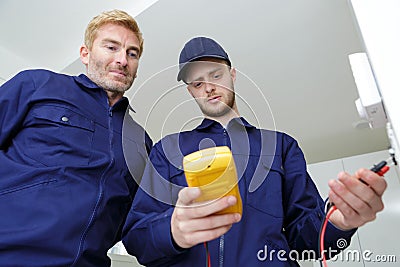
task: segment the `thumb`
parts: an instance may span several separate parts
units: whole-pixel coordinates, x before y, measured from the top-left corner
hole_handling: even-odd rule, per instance
[[[186,187],[181,190],[178,195],[177,206],[186,206],[190,205],[193,201],[201,195],[201,192],[199,188],[197,187]]]

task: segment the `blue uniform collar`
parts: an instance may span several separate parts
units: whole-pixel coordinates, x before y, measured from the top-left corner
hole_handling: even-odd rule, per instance
[[[220,123],[214,120],[208,119],[209,118],[204,118],[202,122],[196,129],[200,130],[205,129],[209,127],[215,127],[218,125],[219,127],[223,127]],[[247,128],[255,128],[255,126],[254,126],[249,123],[242,117],[237,117],[239,118],[234,118],[229,121],[227,128],[230,127],[231,124],[239,124]]]
[[[79,76],[75,76],[73,77],[76,82],[82,85],[87,88],[94,89],[103,89],[100,87],[91,80],[84,74],[80,74]]]
[[[105,91],[95,83],[84,74],[80,74],[79,76],[73,76],[74,80],[79,84],[87,88],[92,89],[99,89],[103,91]],[[129,102],[128,98],[127,98],[124,96],[121,100],[116,103],[122,103],[118,105],[126,106],[123,103],[127,102],[126,103],[126,104],[130,110],[136,113],[136,112],[132,107]]]

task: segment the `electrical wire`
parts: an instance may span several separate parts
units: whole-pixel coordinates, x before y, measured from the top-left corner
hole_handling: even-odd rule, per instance
[[[328,210],[325,216],[324,217],[323,222],[321,225],[321,227],[319,235],[319,244],[318,244],[320,256],[320,266],[327,267],[325,252],[324,243],[324,238],[327,225],[328,222],[330,217],[336,209],[337,209],[335,205],[329,205],[332,203],[329,203],[328,206]]]
[[[211,262],[210,255],[208,247],[208,242],[204,242],[204,246],[206,251],[206,267],[211,267]]]

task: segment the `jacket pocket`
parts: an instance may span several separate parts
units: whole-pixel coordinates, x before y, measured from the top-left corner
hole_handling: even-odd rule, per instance
[[[55,166],[67,164],[71,166],[84,166],[88,165],[92,151],[93,138],[95,127],[94,121],[64,106],[53,104],[47,104],[43,105],[37,105],[33,107],[25,122],[24,129],[20,137],[26,146],[24,153],[29,157],[38,161],[47,166]]]
[[[19,179],[26,181],[17,185],[11,186],[1,191],[0,196],[0,214],[4,214],[0,220],[0,228],[2,232],[0,247],[4,248],[8,248],[18,247],[21,255],[27,254],[26,262],[32,262],[37,259],[36,266],[46,266],[53,255],[62,255],[62,258],[67,258],[72,259],[74,257],[89,216],[88,212],[93,208],[97,195],[94,185],[69,177],[64,176],[60,173],[50,172],[48,174],[38,173],[30,173],[32,182],[25,179]],[[33,250],[41,251],[40,258],[29,252]],[[63,266],[70,265],[65,263]],[[74,190],[70,189],[75,186]]]
[[[282,178],[284,174],[282,167],[282,160],[280,156],[261,156],[260,161],[249,183],[256,181],[258,185],[255,190],[247,191],[247,197],[246,204],[259,211],[278,218],[283,218],[282,189]]]
[[[21,185],[5,189],[1,190],[0,193],[0,197],[3,196],[16,193],[22,193],[29,192],[38,188],[41,186],[47,186],[53,184],[57,182],[57,179],[54,179],[50,178],[48,179],[34,182]]]

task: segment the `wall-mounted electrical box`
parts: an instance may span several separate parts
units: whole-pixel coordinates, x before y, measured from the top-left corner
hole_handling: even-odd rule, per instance
[[[353,74],[357,89],[359,94],[359,98],[355,101],[360,117],[368,121],[371,128],[375,128],[384,127],[387,122],[387,118],[380,93],[379,91],[366,53],[356,53],[349,55],[349,59]]]

